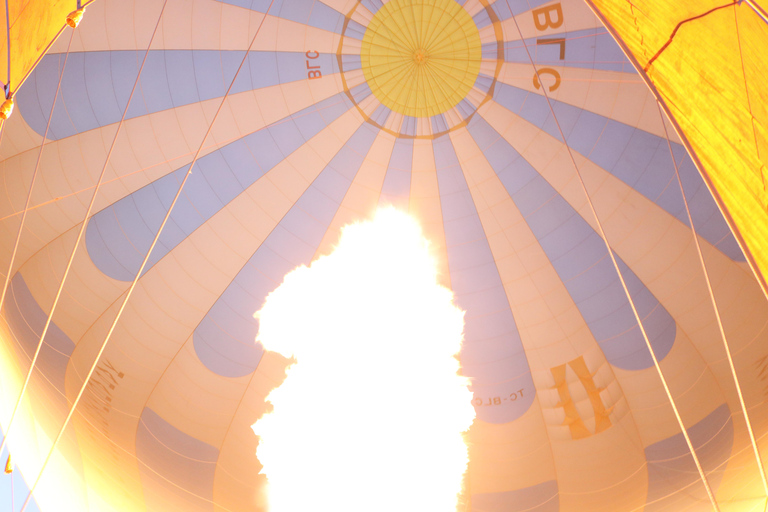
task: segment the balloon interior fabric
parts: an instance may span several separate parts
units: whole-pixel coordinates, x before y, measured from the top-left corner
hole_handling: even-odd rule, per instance
[[[761,277],[764,290],[768,293],[768,144],[768,77],[764,57],[768,41],[768,19],[753,1],[754,9],[746,2],[644,0],[630,3],[611,0],[589,0],[601,13],[656,88],[702,163],[702,168],[739,231]]]
[[[477,419],[469,431],[468,508],[476,512],[569,511],[699,511],[713,508],[674,413],[678,411],[714,497],[723,510],[762,510],[766,498],[687,215],[688,203],[756,438],[767,439],[768,345],[766,300],[710,192],[643,81],[604,27],[582,1],[500,0],[323,0],[106,0],[90,5],[66,55],[67,32],[51,48],[16,95],[18,110],[5,124],[1,148],[0,261],[7,268],[51,108],[53,113],[0,321],[1,421],[8,422],[102,169],[107,169],[10,440],[16,463],[34,479],[128,292],[132,291],[73,418],[34,495],[42,510],[237,511],[265,509],[264,485],[251,426],[266,410],[265,396],[282,381],[288,361],[253,342],[259,326],[252,316],[289,271],[331,251],[344,224],[371,217],[379,206],[393,205],[416,218],[431,242],[443,283],[466,314],[461,371],[470,378]],[[191,164],[193,168],[142,273],[138,270]],[[646,336],[668,388],[668,395],[647,346]],[[328,401],[345,401],[344,388]],[[158,18],[160,23],[139,76]]]

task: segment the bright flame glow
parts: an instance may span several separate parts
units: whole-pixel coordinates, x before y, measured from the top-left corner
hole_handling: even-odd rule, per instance
[[[462,341],[463,313],[452,302],[452,292],[437,284],[435,266],[416,221],[392,208],[379,212],[373,221],[345,226],[338,248],[330,255],[318,259],[309,268],[302,266],[289,273],[281,286],[272,293],[257,316],[260,320],[259,341],[267,348],[298,361],[288,369],[286,381],[267,397],[275,408],[252,427],[260,439],[257,454],[269,482],[270,512],[305,512],[311,510],[332,510],[336,512],[454,512],[467,462],[467,449],[461,433],[468,429],[475,416],[466,379],[457,375],[459,364],[456,357]]]

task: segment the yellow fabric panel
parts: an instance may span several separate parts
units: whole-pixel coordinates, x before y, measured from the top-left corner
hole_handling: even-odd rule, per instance
[[[702,171],[713,187],[715,193],[755,269],[764,291],[768,294],[766,283],[768,276],[768,73],[764,58],[768,42],[768,25],[745,3],[740,5],[719,0],[638,0],[631,3],[624,0],[588,0],[646,73],[671,113],[701,163]]]
[[[0,38],[0,81],[6,85],[10,83],[10,91],[15,92],[53,41],[66,24],[66,16],[77,8],[77,0],[7,0],[0,8],[3,11],[0,16],[5,23]],[[84,5],[90,2],[80,2]]]
[[[460,102],[472,88],[478,76],[481,60],[481,43],[478,30],[469,14],[457,3],[450,0],[434,0],[426,2],[418,0],[391,0],[378,11],[368,25],[362,42],[361,61],[364,75],[374,94],[384,105],[397,112],[414,117],[429,117],[445,112]]]

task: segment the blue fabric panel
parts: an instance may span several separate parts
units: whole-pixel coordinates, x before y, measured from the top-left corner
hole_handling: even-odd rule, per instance
[[[479,74],[474,85],[475,88],[487,94],[493,82],[493,78],[487,75]]]
[[[559,501],[558,486],[556,480],[552,480],[529,487],[505,492],[472,494],[471,499],[471,512],[559,512]]]
[[[366,27],[351,19],[348,23],[347,28],[344,34],[346,37],[350,37],[362,40],[366,31]]]
[[[609,362],[618,367],[631,370],[639,370],[652,366],[653,362],[610,258],[603,240],[527,161],[483,119],[477,116],[468,124],[468,129],[518,208],[563,282]],[[667,311],[627,266],[616,256],[618,263],[658,359],[662,360],[671,348],[676,336],[676,324]]]
[[[462,99],[455,107],[455,108],[464,120],[468,119],[476,110],[475,106],[466,99]]]
[[[145,52],[129,51],[106,51],[102,52],[71,53],[65,71],[48,138],[56,140],[120,121]],[[189,50],[159,50],[150,52],[143,70],[140,82],[126,115],[128,119],[224,96],[244,55],[243,51]],[[250,52],[243,68],[237,78],[231,94],[307,79],[306,54],[297,52]],[[40,135],[44,134],[64,55],[45,55],[28,79],[29,84],[18,92],[17,102],[26,122]],[[338,73],[338,62],[334,54],[321,54],[313,62],[325,74]]]
[[[382,6],[383,8],[383,3],[379,0],[361,0],[360,3],[372,13],[375,14]]]
[[[508,19],[513,15],[516,16],[536,8],[548,2],[550,0],[497,0],[491,4],[491,7],[497,15],[501,21]]]
[[[327,5],[317,0],[216,0],[220,2],[241,7],[258,12],[266,13],[269,8],[269,14],[275,16],[313,27],[340,34],[343,28],[344,14],[338,12]]]
[[[534,399],[535,390],[527,360],[502,282],[459,162],[449,136],[443,136],[434,140],[433,144],[442,211],[450,276],[456,304],[465,311],[465,339],[461,353],[462,373],[471,379],[477,418],[489,423],[507,423],[518,418],[528,410]],[[498,396],[498,403],[493,403]]]
[[[352,105],[344,93],[339,93],[198,159],[181,195],[153,251],[145,271],[162,258],[191,233],[277,164],[349,109]],[[188,169],[184,166],[123,198],[94,215],[89,222],[86,234],[88,253],[95,265],[108,276],[125,281],[133,280]]]
[[[483,9],[473,16],[473,19],[478,30],[483,28],[491,24],[492,22],[488,13],[486,9]]]
[[[417,129],[417,119],[414,117],[405,115],[403,118],[400,130],[400,133],[404,135],[415,136]]]
[[[266,12],[266,11],[270,4],[270,0],[217,0],[225,3],[241,7],[247,9],[254,10],[260,12]]]
[[[411,177],[413,158],[413,139],[402,139],[398,138],[395,142],[382,186],[379,203],[379,206],[392,205],[401,210],[407,212],[409,208],[410,197]]]
[[[37,346],[48,316],[39,305],[31,293],[21,273],[17,272],[11,280],[4,305],[4,315],[17,346],[27,356],[20,359],[24,361],[31,361]],[[49,397],[60,397],[63,411],[68,409],[65,391],[65,378],[66,368],[70,357],[75,347],[75,343],[53,322],[51,322],[35,366],[37,371],[43,375],[56,389],[58,393],[48,394]]]
[[[262,306],[266,296],[281,283],[286,273],[301,265],[309,265],[350,185],[375,139],[377,130],[366,122],[357,130],[275,228],[234,279],[196,328],[193,337],[196,354],[202,363],[213,372],[226,377],[239,377],[253,372],[261,359],[263,348],[255,340],[259,322],[252,315]]]
[[[444,114],[440,114],[431,117],[432,129],[433,133],[441,133],[448,130],[447,122],[445,118]]]
[[[481,47],[481,58],[484,60],[496,60],[498,57],[498,45],[495,41],[491,43],[484,43]]]
[[[354,55],[342,55],[342,67],[344,71],[350,71],[354,70],[361,69],[362,66],[361,61],[361,57],[358,53]]]
[[[549,34],[543,37],[526,39],[525,43],[535,63],[544,66],[561,66],[622,72],[635,73],[635,69],[623,53],[618,45],[604,28],[594,28],[556,34]],[[521,41],[517,40],[504,43],[504,55],[507,62],[530,64],[530,60]],[[560,60],[561,44],[536,44],[539,39],[559,39],[564,37],[565,59]]]
[[[648,474],[647,512],[691,509],[691,504],[705,502],[707,498],[699,474],[682,433],[678,434],[649,446],[645,450]],[[690,438],[712,490],[716,491],[722,479],[726,464],[732,453],[734,438],[733,422],[727,404],[722,404],[702,420],[687,429]],[[690,489],[682,494],[679,489]],[[694,497],[695,492],[700,495]]]
[[[173,505],[185,504],[183,510],[200,511],[213,511],[213,488],[215,469],[219,453],[218,449],[183,432],[169,423],[150,408],[144,407],[136,433],[136,452],[147,510],[168,510],[167,495],[173,496],[179,501]],[[161,491],[154,490],[161,486]]]
[[[365,82],[354,87],[349,91],[353,98],[355,102],[359,104],[362,100],[369,96],[372,92],[367,82]]]
[[[380,104],[371,116],[371,120],[378,124],[379,126],[383,126],[389,116],[393,112],[389,108],[382,104]]]
[[[633,188],[683,223],[689,225],[684,203],[675,174],[675,169],[666,139],[627,125],[552,99],[553,108],[569,146]],[[746,261],[732,233],[694,164],[681,145],[673,143],[672,146],[697,232],[734,261]],[[493,100],[561,141],[560,135],[544,97],[505,84],[497,83]]]

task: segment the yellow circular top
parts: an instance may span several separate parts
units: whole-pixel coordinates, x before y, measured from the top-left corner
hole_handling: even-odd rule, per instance
[[[413,117],[429,117],[445,112],[461,101],[474,85],[481,64],[481,42],[477,27],[469,14],[453,0],[390,0],[377,12],[369,23],[362,42],[361,61],[364,75],[373,93],[379,101],[392,110]]]

